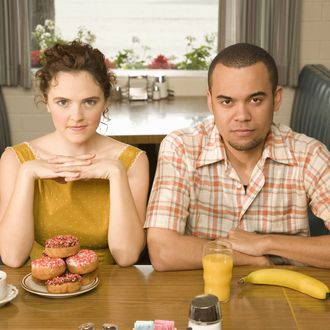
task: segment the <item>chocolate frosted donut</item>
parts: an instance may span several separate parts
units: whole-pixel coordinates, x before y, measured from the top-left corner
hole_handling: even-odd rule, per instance
[[[64,275],[58,276],[55,277],[46,281],[45,284],[48,291],[48,292],[53,293],[69,293],[76,292],[80,290],[82,284],[81,280],[82,280],[81,276],[78,274],[65,273]]]
[[[48,256],[53,257],[65,258],[69,256],[71,256],[75,254],[79,251],[80,247],[79,241],[78,240],[75,236],[69,235],[59,235],[54,237],[47,240],[46,239],[45,246],[45,251],[44,251]]]
[[[34,278],[44,281],[60,275],[64,273],[66,269],[66,266],[65,261],[60,258],[42,257],[43,258],[36,259],[31,262],[31,273]]]
[[[92,250],[86,249],[82,249],[76,254],[67,258],[66,263],[68,268],[71,273],[80,274],[86,274],[94,271],[98,266],[98,258],[96,253]]]

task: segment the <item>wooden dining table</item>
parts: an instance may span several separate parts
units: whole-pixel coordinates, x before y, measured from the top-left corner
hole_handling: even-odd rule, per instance
[[[111,323],[119,325],[119,329],[132,330],[135,320],[174,320],[177,330],[186,329],[188,322],[188,312],[192,298],[203,293],[203,270],[163,272],[154,271],[151,265],[142,265],[123,268],[115,266],[101,266],[99,274],[99,285],[92,290],[77,296],[57,299],[40,296],[24,290],[21,285],[22,280],[30,271],[29,266],[16,269],[0,266],[8,275],[8,283],[16,286],[19,291],[18,296],[13,300],[0,308],[0,329],[20,330],[39,329],[77,329],[80,324],[93,321],[97,329],[101,329],[102,323]],[[330,328],[330,300],[319,300],[294,290],[277,286],[242,284],[238,283],[239,279],[257,268],[249,266],[234,267],[232,281],[231,298],[229,302],[220,304],[223,318],[222,329],[259,329],[314,329],[321,330]],[[329,270],[306,267],[299,268],[289,267],[315,277],[330,286],[330,274]]]

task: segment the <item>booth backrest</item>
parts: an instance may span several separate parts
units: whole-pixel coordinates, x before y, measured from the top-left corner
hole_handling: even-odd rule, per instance
[[[326,145],[330,151],[330,70],[322,65],[306,65],[299,74],[299,79],[293,104],[290,127],[296,131],[318,139]],[[324,225],[323,221],[316,217],[309,209],[309,218],[311,234],[316,235],[329,234],[329,230]]]
[[[296,89],[291,118],[291,126],[294,130],[315,138],[323,142],[330,151],[330,70],[322,65],[306,65],[299,74],[298,88]]]

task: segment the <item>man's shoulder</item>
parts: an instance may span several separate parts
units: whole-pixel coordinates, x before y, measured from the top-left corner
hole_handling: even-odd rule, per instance
[[[321,148],[327,150],[326,146],[320,141],[312,137],[306,135],[302,133],[297,132],[292,130],[289,126],[282,124],[272,125],[272,131],[274,138],[278,141],[279,139],[285,143],[294,153],[299,152],[305,152]]]
[[[190,144],[199,144],[208,139],[211,135],[215,127],[214,119],[213,116],[210,116],[190,127],[180,129],[173,131],[165,137],[164,141],[173,143],[189,145]]]

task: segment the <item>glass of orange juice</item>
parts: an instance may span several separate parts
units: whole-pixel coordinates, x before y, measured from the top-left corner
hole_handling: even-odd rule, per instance
[[[233,261],[232,252],[232,248],[230,243],[219,240],[214,240],[216,241],[211,241],[205,244],[203,251],[203,261],[202,259],[203,267],[204,289],[204,294],[212,294],[217,296],[220,302],[225,302],[229,301],[230,297],[231,280],[232,276]]]

